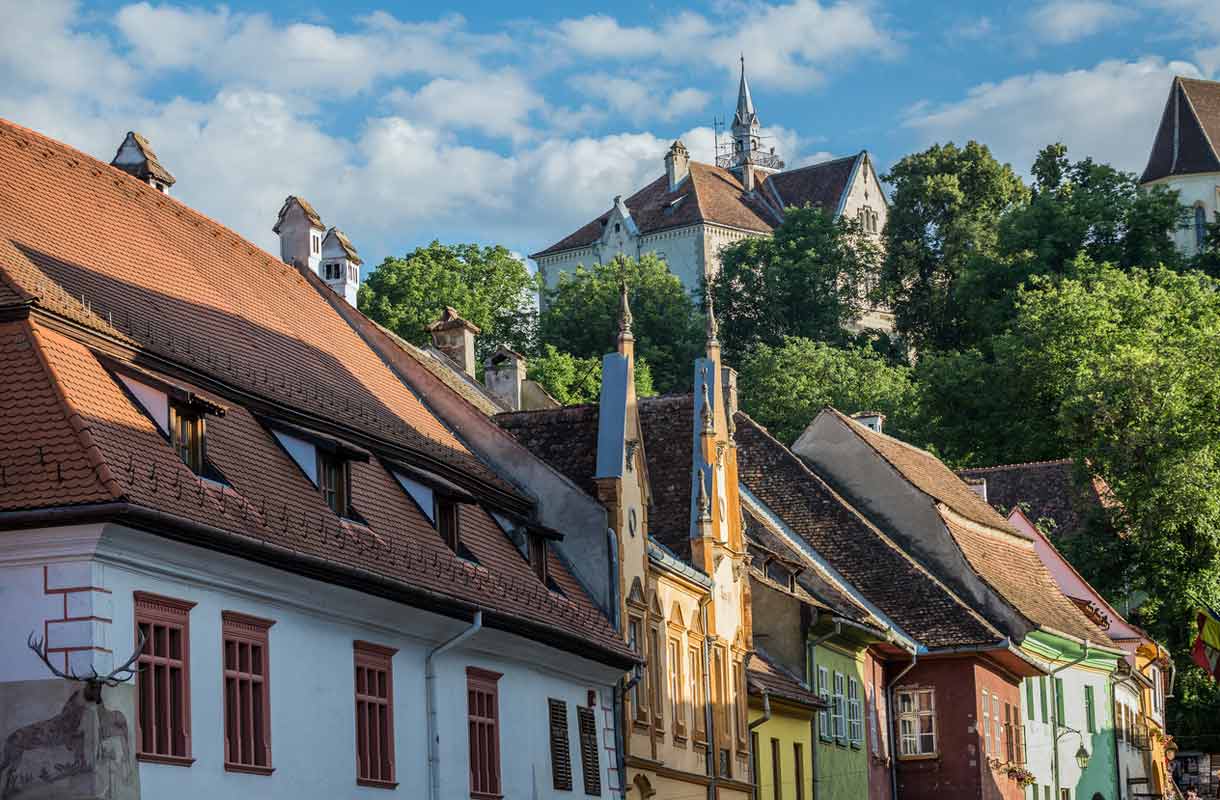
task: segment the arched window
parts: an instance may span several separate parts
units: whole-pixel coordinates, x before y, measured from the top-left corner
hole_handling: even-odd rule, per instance
[[[1196,205],[1194,209],[1194,225],[1196,245],[1196,250],[1200,252],[1203,248],[1206,235],[1206,214],[1202,205]]]

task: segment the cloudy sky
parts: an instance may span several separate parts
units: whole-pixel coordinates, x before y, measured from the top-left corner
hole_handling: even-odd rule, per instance
[[[178,181],[173,194],[276,253],[271,226],[285,194],[309,198],[325,221],[347,230],[369,265],[431,240],[500,243],[524,254],[548,245],[657,174],[668,143],[680,136],[701,161],[712,158],[712,120],[732,112],[742,52],[763,123],[779,153],[794,165],[868,148],[883,166],[932,142],[976,138],[1024,173],[1039,146],[1058,139],[1076,156],[1089,155],[1128,170],[1142,169],[1172,74],[1215,77],[1220,69],[1220,4],[1198,0],[1065,0],[965,5],[927,0],[880,2],[652,2],[515,4],[494,2],[436,4],[319,0],[212,5],[172,2],[116,4],[54,0],[0,0],[0,116],[51,135],[108,162],[127,129],[144,132]]]

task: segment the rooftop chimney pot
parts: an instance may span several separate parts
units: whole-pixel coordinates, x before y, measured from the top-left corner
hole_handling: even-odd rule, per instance
[[[475,378],[475,338],[480,332],[479,327],[465,319],[452,307],[446,307],[440,319],[428,325],[426,329],[432,336],[434,346],[452,360],[471,377]]]

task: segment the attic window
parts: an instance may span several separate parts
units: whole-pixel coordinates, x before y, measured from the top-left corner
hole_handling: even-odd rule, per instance
[[[324,266],[324,278],[329,281],[334,280],[341,280],[343,277],[343,263],[337,261],[327,262]]]
[[[473,498],[458,486],[431,472],[394,463],[392,473],[402,488],[437,531],[447,546],[463,559],[477,563],[478,559],[461,541],[460,505],[465,502],[472,502]]]
[[[171,444],[181,460],[196,475],[202,475],[204,470],[205,425],[203,416],[198,410],[194,410],[180,402],[170,402],[168,406],[169,430]]]
[[[547,561],[547,549],[545,540],[541,535],[531,532],[528,537],[529,553],[529,560],[531,567],[541,582],[545,585],[549,585]]]
[[[460,553],[461,546],[460,535],[460,516],[458,504],[452,498],[437,496],[435,502],[435,521],[436,527],[446,545],[456,553]]]
[[[318,488],[328,506],[340,516],[349,516],[350,496],[350,463],[335,453],[325,452],[319,449],[317,453],[317,466]]]
[[[327,505],[340,516],[357,521],[362,520],[352,507],[350,461],[368,462],[369,456],[368,452],[320,433],[283,422],[264,420],[279,444],[305,475],[318,489]]]

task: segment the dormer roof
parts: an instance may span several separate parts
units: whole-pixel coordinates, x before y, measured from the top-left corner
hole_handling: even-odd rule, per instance
[[[326,229],[319,215],[309,202],[299,196],[289,195],[285,200],[277,216],[277,220],[273,228],[273,232],[278,234],[285,220],[294,207],[300,209],[312,227],[322,230]]]
[[[336,227],[332,227],[327,233],[323,243],[324,249],[328,243],[333,241],[341,248],[347,259],[353,263],[358,265],[363,263],[350,239],[340,230]]]
[[[160,163],[155,152],[146,138],[137,132],[129,131],[117,151],[111,165],[143,181],[153,178],[169,187],[176,182],[175,177]]]

